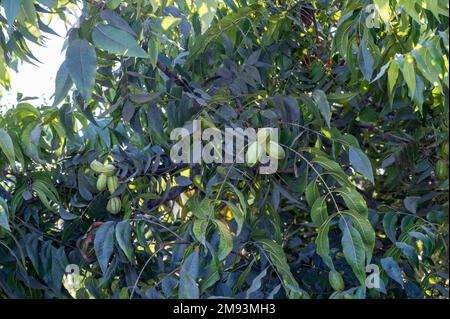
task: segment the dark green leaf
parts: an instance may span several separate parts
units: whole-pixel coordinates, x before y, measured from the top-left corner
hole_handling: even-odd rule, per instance
[[[86,101],[90,99],[95,85],[96,67],[97,66],[95,49],[85,40],[75,40],[69,44],[66,54],[66,59],[65,64],[75,85]]]
[[[405,286],[404,285],[400,267],[399,267],[397,262],[391,257],[389,257],[381,259],[381,264],[383,268],[386,272],[390,278],[391,278],[401,285],[403,287]]]
[[[326,122],[328,127],[330,127],[331,115],[331,109],[326,95],[323,91],[318,89],[314,91],[312,96],[322,115]]]
[[[98,263],[104,275],[108,268],[109,261],[112,255],[114,248],[114,243],[115,227],[116,223],[112,221],[108,221],[101,225],[97,230],[95,235],[94,244],[94,249],[97,257]]]
[[[125,220],[116,224],[115,233],[116,240],[119,246],[122,250],[127,258],[131,263],[133,260],[133,248],[131,234],[131,226],[129,220]]]
[[[137,42],[130,33],[109,25],[105,25],[99,24],[94,29],[92,34],[92,38],[96,46],[101,49],[108,51],[109,53],[127,56],[130,57],[144,58],[148,58],[148,54],[139,46],[138,46]]]
[[[366,278],[365,269],[365,249],[363,241],[358,231],[352,226],[345,223],[343,231],[342,244],[344,256],[346,260],[351,267],[354,273],[362,285],[365,285],[365,276]]]
[[[369,159],[365,153],[359,149],[350,146],[349,151],[349,158],[350,162],[355,169],[357,171],[363,175],[370,181],[374,184],[374,178],[372,165]]]

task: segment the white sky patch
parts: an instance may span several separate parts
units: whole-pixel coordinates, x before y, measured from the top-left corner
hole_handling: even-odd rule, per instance
[[[37,99],[31,102],[34,106],[51,105],[53,101],[53,97],[55,86],[55,78],[58,70],[65,58],[65,52],[62,51],[67,31],[71,24],[78,20],[77,13],[81,11],[75,9],[68,17],[71,23],[66,24],[56,17],[52,19],[49,25],[59,36],[43,33],[46,38],[43,47],[27,41],[28,45],[32,53],[41,63],[35,62],[35,65],[24,62],[19,65],[18,72],[9,69],[11,79],[10,90],[6,91],[3,87],[0,87],[4,95],[0,99],[0,105],[10,107],[17,104],[17,93],[22,93],[24,97],[36,97]]]

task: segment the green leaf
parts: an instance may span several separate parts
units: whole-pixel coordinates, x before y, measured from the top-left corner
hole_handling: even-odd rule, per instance
[[[260,8],[260,5],[255,5],[251,7],[242,7],[237,10],[237,12],[229,13],[221,19],[218,24],[214,26],[209,28],[206,33],[196,38],[194,43],[189,51],[189,56],[186,62],[188,66],[191,65],[193,61],[197,59],[209,46],[212,42],[222,34],[222,30],[232,29],[236,30],[240,21],[242,21],[245,19],[250,19],[252,14],[257,14]]]
[[[41,201],[45,206],[47,208],[51,211],[56,211],[55,207],[51,206],[50,200],[57,204],[58,200],[56,195],[56,191],[53,186],[46,183],[41,180],[35,180],[32,185],[32,189],[36,192],[38,196]]]
[[[26,240],[25,247],[26,252],[36,272],[41,273],[41,263],[39,257],[39,237],[35,235],[30,235],[24,240]]]
[[[2,150],[8,160],[9,160],[11,168],[14,169],[15,165],[15,154],[14,145],[12,140],[10,136],[4,129],[0,128],[0,150]]]
[[[200,289],[201,294],[205,293],[206,290],[211,287],[215,284],[221,279],[220,270],[217,262],[213,259],[210,264],[209,269],[209,273],[207,277],[201,282],[201,291]]]
[[[110,25],[106,25],[98,24],[94,29],[92,36],[93,41],[96,47],[108,51],[109,53],[127,56],[130,57],[145,58],[149,57],[147,53],[137,44],[137,42],[130,33],[127,32]]]
[[[98,262],[103,274],[105,274],[108,268],[109,260],[113,252],[114,248],[115,222],[109,221],[101,225],[98,229],[95,234],[94,244],[94,248]]]
[[[316,163],[323,167],[325,169],[326,173],[327,174],[331,175],[337,182],[343,186],[351,187],[352,185],[348,177],[338,163],[325,157],[326,156],[316,155],[312,163]]]
[[[6,18],[9,25],[12,26],[15,20],[20,9],[22,0],[3,0],[1,3],[4,9]]]
[[[426,3],[426,9],[430,10],[438,21],[440,22],[440,17],[439,15],[441,14],[447,17],[449,16],[448,9],[448,5],[447,3],[447,8],[445,8],[439,4],[440,0],[428,0]],[[440,2],[443,3],[444,3],[444,1]]]
[[[421,200],[421,197],[417,196],[407,196],[409,197],[405,197],[404,202],[403,200],[405,208],[410,212],[414,214],[416,214],[418,206]]]
[[[107,0],[106,5],[107,3],[107,7],[111,9],[115,9],[120,5],[122,1],[120,0]]]
[[[160,44],[158,40],[154,37],[150,38],[148,43],[149,51],[149,55],[150,61],[154,69],[155,68],[157,67],[158,56],[160,49]]]
[[[196,280],[197,282],[199,271],[199,252],[196,250],[185,259],[182,265],[180,272],[180,280],[178,294],[178,299],[199,299],[199,290]]]
[[[407,13],[409,15],[414,19],[417,23],[422,24],[422,22],[417,11],[415,7],[416,3],[416,1],[414,0],[399,0],[398,3],[399,5],[403,7],[403,8]]]
[[[380,262],[383,268],[386,272],[390,278],[391,278],[401,285],[401,287],[404,287],[404,284],[401,272],[401,270],[397,262],[391,257],[386,257],[388,258],[382,258]]]
[[[236,294],[237,290],[238,292],[239,290],[246,281],[247,278],[252,269],[254,262],[255,264],[256,259],[253,259],[248,265],[245,269],[240,275],[236,282],[236,283],[233,288],[233,294]]]
[[[342,240],[342,244],[344,256],[346,260],[351,267],[354,273],[362,285],[365,285],[365,280],[366,276],[365,271],[365,249],[363,241],[358,231],[352,226],[344,223],[343,235]]]
[[[397,82],[399,70],[399,68],[398,64],[396,60],[392,60],[389,66],[388,71],[387,81],[388,83],[388,93],[390,97],[391,105],[392,101],[395,87]]]
[[[233,189],[234,193],[238,196],[240,205],[244,218],[247,216],[248,208],[248,203],[246,198],[243,194],[237,187],[230,183],[227,184]]]
[[[330,269],[335,270],[334,265],[330,255],[329,236],[330,223],[332,219],[333,219],[335,215],[332,215],[327,218],[322,224],[319,229],[317,237],[315,242],[316,244],[316,250],[317,254],[321,257],[324,262]]]
[[[414,66],[414,59],[412,55],[410,54],[406,54],[402,70],[403,76],[412,96],[413,97],[415,93],[416,84],[416,80]]]
[[[21,134],[21,139],[22,145],[27,156],[31,158],[36,162],[41,164],[45,162],[40,159],[39,152],[39,142],[42,132],[42,128],[40,124],[35,121],[31,121],[24,129]]]
[[[133,260],[133,248],[131,234],[131,226],[128,220],[125,220],[116,224],[115,232],[116,240],[119,246],[122,250],[127,258],[131,263]]]
[[[390,21],[391,9],[390,10],[389,0],[374,0],[374,3],[379,14],[383,21],[386,25],[389,25]]]
[[[434,86],[438,88],[442,92],[442,87],[441,82],[439,77],[441,73],[438,63],[434,63],[433,59],[427,47],[423,46],[413,50],[412,54],[417,67],[421,74]]]
[[[366,256],[366,263],[368,264],[370,263],[375,245],[375,239],[376,235],[374,230],[369,220],[357,213],[352,211],[349,211],[345,213],[350,215],[352,219],[353,225],[360,235],[364,243]]]
[[[432,251],[433,251],[434,243],[432,238],[430,238],[430,236],[425,234],[421,232],[415,231],[411,231],[407,234],[412,238],[417,239],[421,241],[423,245],[424,250],[423,248],[424,253],[426,256],[430,256]]]
[[[368,209],[365,201],[361,194],[356,190],[353,188],[346,187],[344,188],[340,188],[335,191],[339,193],[340,194],[349,210],[354,211],[358,213],[363,217],[367,218],[368,214]]]
[[[192,230],[196,239],[203,244],[205,244],[206,240],[206,233],[209,222],[207,219],[195,219],[192,228],[193,226]]]
[[[366,39],[363,39],[363,40],[360,45],[359,50],[358,57],[359,67],[364,77],[368,82],[372,79],[374,64],[374,60],[368,46]]]
[[[202,34],[206,32],[210,26],[215,16],[218,5],[219,0],[194,0],[195,6],[196,4],[198,14],[201,22],[201,26]]]
[[[227,225],[222,221],[218,220],[214,220],[214,222],[217,227],[218,233],[219,231],[220,240],[217,255],[217,257],[220,261],[226,258],[232,250],[233,248],[233,237]]]
[[[97,64],[96,63],[96,53],[94,48],[85,40],[75,40],[69,44],[66,54],[66,59],[65,63],[68,70],[73,81],[83,97],[87,101],[91,98],[95,83],[96,71]]]
[[[237,224],[237,228],[236,235],[238,237],[241,232],[242,228],[245,221],[245,216],[243,210],[232,202],[225,201],[226,204],[233,214],[233,216]]]
[[[396,243],[396,227],[398,219],[398,217],[397,213],[393,212],[387,212],[384,217],[383,220],[383,227],[386,234],[389,239],[394,243]]]
[[[378,80],[382,77],[383,77],[383,76],[390,67],[390,65],[392,61],[387,62],[385,65],[384,64],[381,68],[379,72],[376,77],[372,80],[369,82],[372,83]]]
[[[419,266],[419,261],[418,254],[415,248],[412,246],[404,242],[396,242],[395,245],[398,248],[402,251],[403,255],[413,262],[414,265],[417,269]]]
[[[101,12],[101,17],[105,20],[111,25],[117,28],[129,33],[133,36],[136,36],[136,33],[134,31],[129,25],[119,14],[112,10],[105,10]]]
[[[343,103],[351,101],[354,98],[360,94],[359,92],[347,92],[345,93],[331,93],[327,95],[327,98],[329,102],[336,103]]]
[[[304,299],[309,297],[307,293],[300,288],[292,273],[288,264],[287,259],[282,247],[273,240],[266,239],[262,239],[261,242],[265,251],[269,254],[270,259],[275,267],[277,272],[282,279],[282,283],[286,291],[291,298],[300,298]]]
[[[64,62],[59,69],[56,76],[55,83],[55,88],[54,101],[53,106],[56,106],[60,104],[64,99],[67,95],[69,91],[72,87],[73,86],[73,82],[68,69],[66,66],[66,62]]]
[[[331,109],[325,93],[321,90],[317,89],[313,93],[312,97],[319,109],[328,127],[330,127],[331,115]]]
[[[21,9],[17,15],[17,19],[21,25],[22,25],[28,29],[29,33],[38,38],[42,35],[41,34],[39,26],[37,13],[34,5],[33,0],[21,0]]]
[[[152,7],[154,13],[162,4],[162,1],[160,0],[149,0],[150,3]]]
[[[306,200],[309,206],[312,207],[318,198],[320,198],[320,193],[317,186],[316,180],[312,180],[308,185],[306,188],[305,193]]]
[[[328,216],[327,212],[326,197],[324,196],[320,196],[322,197],[317,198],[314,203],[311,209],[311,218],[313,222],[316,226],[321,226],[326,220]]]
[[[146,104],[152,102],[158,98],[161,94],[159,93],[153,93],[151,94],[138,94],[130,95],[130,100],[136,103],[141,104]]]
[[[251,298],[251,294],[257,292],[261,289],[262,284],[262,280],[267,274],[267,268],[254,278],[251,285],[247,291],[246,292],[246,297],[247,299]]]
[[[1,198],[0,199],[0,227],[4,229],[9,232],[12,230],[10,230],[9,221],[9,216],[7,203]]]
[[[374,184],[374,180],[373,169],[371,163],[369,159],[362,150],[356,148],[350,145],[349,150],[349,160],[352,165],[355,169],[355,170],[363,175],[370,181]]]
[[[161,28],[165,31],[169,30],[174,27],[179,25],[182,21],[182,19],[171,16],[165,16],[167,17],[163,17],[161,21]]]
[[[203,219],[207,217],[213,217],[214,215],[214,207],[213,202],[209,199],[206,198],[199,202],[197,197],[191,197],[187,203],[189,208],[194,215],[199,219]]]

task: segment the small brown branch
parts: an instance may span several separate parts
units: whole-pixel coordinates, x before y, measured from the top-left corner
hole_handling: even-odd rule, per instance
[[[189,186],[177,186],[173,188],[169,191],[168,195],[161,199],[157,199],[149,201],[148,206],[147,206],[150,210],[158,207],[169,201],[171,201],[177,199],[180,195],[188,190],[193,186],[191,185],[187,185]],[[191,166],[191,177],[193,177],[200,174],[201,172],[201,166],[197,164],[195,164]]]
[[[203,82],[203,86],[205,86],[210,85],[208,84],[216,80],[221,78],[221,76],[216,76],[218,75],[214,76],[213,76],[207,79]]]
[[[183,90],[183,91],[191,93],[192,91],[190,87],[181,79],[175,74],[163,63],[159,60],[157,62],[157,67],[168,77],[173,80],[176,85],[180,86]]]

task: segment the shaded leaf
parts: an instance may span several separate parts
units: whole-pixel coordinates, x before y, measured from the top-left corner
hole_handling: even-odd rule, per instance
[[[354,273],[362,285],[365,285],[365,248],[361,236],[357,230],[352,226],[344,223],[343,235],[342,240],[342,244],[344,256],[346,260],[351,267]]]
[[[64,99],[67,95],[70,89],[72,88],[73,84],[72,78],[70,76],[68,68],[66,66],[66,62],[64,62],[59,69],[56,76],[55,83],[55,90],[53,106],[56,106],[60,104]]]
[[[179,285],[178,298],[183,299],[199,299],[199,290],[197,282],[199,271],[199,253],[195,250],[185,259],[182,265],[180,272],[180,281]]]
[[[403,287],[405,286],[404,285],[400,267],[399,267],[397,262],[391,257],[386,257],[388,258],[382,258],[381,260],[381,264],[383,268],[386,272],[390,278],[391,278],[401,285]]]
[[[1,4],[3,6],[5,13],[6,18],[9,25],[12,26],[16,18],[21,6],[21,1],[23,0],[3,0]]]
[[[96,69],[97,64],[96,59],[96,53],[94,48],[85,40],[75,40],[69,44],[66,54],[66,59],[65,64],[69,72],[71,77],[77,88],[81,93],[85,100],[89,100],[91,98],[95,83]]]
[[[133,248],[131,234],[131,226],[129,220],[125,220],[116,224],[115,233],[116,240],[119,246],[122,250],[127,258],[131,263],[133,260]]]
[[[383,227],[386,234],[390,240],[394,243],[396,242],[396,226],[398,218],[398,215],[394,212],[390,212],[386,213],[383,219]]]
[[[0,128],[0,149],[5,155],[8,160],[9,160],[11,168],[13,168],[14,170],[15,164],[15,152],[13,142],[10,136],[4,129]]]
[[[331,109],[325,93],[321,90],[318,89],[314,91],[312,96],[314,101],[318,107],[328,127],[330,127],[331,115]]]
[[[246,292],[246,298],[251,298],[251,294],[257,292],[261,289],[262,284],[262,280],[267,274],[267,269],[264,269],[259,275],[254,278],[251,285],[247,291]]]
[[[218,220],[214,220],[214,222],[217,227],[218,233],[219,231],[220,240],[217,255],[217,259],[221,260],[225,259],[233,249],[233,237],[229,229],[226,224],[226,223],[223,222]]]
[[[5,201],[1,198],[0,199],[0,227],[6,230],[6,231],[10,231],[8,207]]]
[[[374,178],[372,165],[369,159],[365,153],[363,151],[352,146],[350,146],[349,149],[349,158],[350,162],[355,169],[360,173],[365,176],[368,180],[374,183]]]
[[[324,223],[328,216],[327,212],[326,197],[322,196],[318,198],[317,198],[313,205],[311,209],[311,218],[313,222],[316,226],[320,226]]]
[[[109,221],[101,225],[97,230],[95,235],[94,244],[94,248],[98,262],[103,274],[106,274],[110,258],[112,255],[114,248],[115,222]]]
[[[193,224],[193,228],[192,228],[194,235],[197,240],[203,244],[205,244],[206,238],[206,233],[209,222],[207,219],[195,219]]]
[[[98,48],[102,49],[114,54],[123,55],[130,57],[144,58],[148,58],[148,54],[137,44],[137,42],[130,33],[117,28],[110,25],[106,25],[98,24],[94,29],[92,34],[92,38],[95,44]]]

